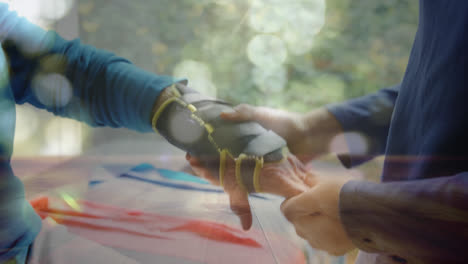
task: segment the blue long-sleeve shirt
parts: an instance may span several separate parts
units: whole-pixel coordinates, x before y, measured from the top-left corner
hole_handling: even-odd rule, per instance
[[[7,4],[0,2],[0,35],[3,51],[0,50],[0,263],[15,256],[23,256],[40,229],[42,223],[25,198],[23,184],[13,173],[10,164],[15,126],[15,104],[29,103],[58,115],[83,121],[92,126],[124,127],[143,132],[152,131],[150,119],[152,108],[160,92],[165,88],[179,81],[167,76],[159,76],[144,71],[134,66],[130,62],[111,53],[81,44],[78,40],[66,41],[54,32],[47,32],[9,10]]]
[[[376,155],[385,154],[385,161],[380,184],[357,182],[351,182],[342,187],[340,202],[341,219],[347,232],[358,247],[366,251],[376,253],[373,260],[359,263],[383,263],[388,261],[398,263],[466,263],[468,256],[466,245],[468,241],[468,135],[468,44],[468,1],[454,1],[420,0],[420,14],[419,25],[405,75],[399,85],[362,98],[351,100],[342,104],[329,106],[329,110],[335,115],[346,131],[355,131],[364,136],[369,144],[367,151],[356,156],[351,155],[346,165],[353,166]],[[355,143],[349,142],[351,153]]]

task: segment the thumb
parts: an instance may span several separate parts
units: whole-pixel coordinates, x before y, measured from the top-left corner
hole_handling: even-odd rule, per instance
[[[308,215],[317,215],[321,213],[320,207],[318,199],[316,199],[315,194],[315,188],[312,188],[308,191],[303,193],[286,200],[282,203],[280,208],[283,214],[287,220],[291,222],[300,217]]]

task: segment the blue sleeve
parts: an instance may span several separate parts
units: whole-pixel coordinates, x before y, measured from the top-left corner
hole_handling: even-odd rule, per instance
[[[7,4],[0,2],[0,33],[1,49],[0,65],[4,71],[7,65],[3,53],[8,57],[9,76],[0,76],[0,105],[2,109],[2,129],[0,137],[0,264],[13,258],[22,262],[29,246],[41,229],[41,220],[25,198],[23,185],[19,179],[15,177],[10,165],[14,131],[14,103],[29,103],[58,115],[78,119],[94,126],[125,127],[144,132],[152,130],[150,119],[152,107],[160,92],[165,88],[178,81],[170,77],[152,74],[139,69],[126,60],[111,53],[80,44],[79,40],[67,41],[63,39],[54,32],[47,32],[9,10]]]
[[[340,123],[345,133],[346,140],[349,150],[349,154],[338,156],[346,167],[350,167],[358,165],[376,156],[381,155],[385,152],[387,138],[394,106],[398,95],[399,85],[391,87],[382,89],[375,93],[363,97],[352,99],[340,104],[336,104],[328,105],[327,108],[337,119]],[[360,137],[355,137],[357,133]],[[361,144],[365,144],[364,148]]]
[[[18,35],[20,31],[10,33],[2,45],[10,61],[11,82],[16,102],[21,104],[26,102],[60,116],[73,118],[87,123],[92,126],[124,127],[143,132],[152,131],[150,119],[152,108],[160,92],[165,88],[180,81],[168,76],[160,76],[147,72],[136,67],[127,60],[105,51],[81,44],[79,40],[67,41],[54,32],[46,32],[39,28],[28,24],[28,30],[22,31],[32,33]],[[27,52],[22,46],[23,42],[28,42],[31,37],[36,38],[42,37],[40,52]],[[18,25],[19,29],[22,23],[31,24],[23,19]]]

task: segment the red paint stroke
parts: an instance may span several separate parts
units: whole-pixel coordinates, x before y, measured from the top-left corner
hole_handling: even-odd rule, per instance
[[[45,219],[47,216],[47,214],[42,213],[38,213],[43,210],[48,209],[49,205],[49,201],[48,197],[44,196],[41,196],[34,199],[30,200],[30,203],[31,205],[39,215],[42,218],[40,219]]]
[[[62,200],[53,200],[52,205],[47,197],[40,197],[31,201],[31,204],[42,218],[50,217],[58,223],[66,226],[70,232],[105,246],[125,249],[141,253],[143,258],[161,255],[187,259],[208,264],[214,264],[223,263],[228,264],[243,263],[268,264],[276,262],[283,264],[305,264],[306,260],[302,251],[290,241],[274,234],[270,234],[266,240],[262,239],[263,232],[252,230],[248,233],[221,223],[164,215],[137,210],[130,210],[113,206],[83,200],[77,202],[81,211],[74,210]],[[63,247],[54,248],[58,253],[62,252]]]
[[[90,209],[96,209],[101,212],[107,212],[107,214],[111,213],[114,215],[118,215],[122,218],[119,219],[124,219],[124,215],[134,216],[132,219],[147,219],[152,218],[153,220],[157,219],[163,221],[180,221],[181,219],[175,217],[157,214],[148,212],[144,212],[139,210],[130,210],[110,205],[105,204],[101,204],[85,200],[78,200],[78,204],[83,205]]]
[[[196,234],[202,237],[212,240],[248,246],[259,248],[262,247],[258,242],[250,238],[244,238],[233,233],[243,234],[244,232],[240,230],[226,225],[208,221],[188,220],[183,219],[184,224],[172,228],[160,229],[160,231],[167,232],[175,231],[179,232],[183,232],[183,231]],[[89,207],[104,209],[110,209],[122,212],[128,215],[140,217],[154,217],[161,220],[163,219],[172,223],[181,222],[181,218],[160,215],[134,210],[126,210],[121,208],[85,201],[79,201]],[[120,220],[127,220],[129,219],[121,216]],[[132,218],[131,220],[137,221],[137,218]]]
[[[84,218],[99,219],[116,220],[124,222],[130,222],[141,223],[148,222],[148,219],[124,216],[112,215],[108,216],[86,213],[64,209],[57,209],[48,208],[44,209],[36,210],[37,213],[40,213],[46,215],[53,215],[70,216],[74,216]]]
[[[135,222],[144,223],[165,220],[171,223],[183,223],[174,227],[167,228],[159,227],[153,229],[161,232],[184,232],[191,233],[210,240],[258,248],[263,247],[259,242],[247,237],[242,237],[233,233],[243,233],[239,230],[219,223],[209,221],[191,220],[174,217],[170,217],[133,210],[126,210],[122,208],[95,203],[88,201],[76,201],[81,206],[85,206],[103,210],[112,213],[108,215],[100,215],[70,210],[49,208],[49,202],[47,197],[42,197],[30,201],[31,204],[42,217],[49,216],[58,223],[65,225],[104,231],[112,231],[153,238],[170,239],[166,237],[157,235],[152,235],[145,233],[122,228],[106,226],[80,221],[79,217],[95,219],[106,219],[114,221]],[[68,219],[64,217],[78,217],[78,219]]]
[[[213,223],[204,221],[192,220],[183,225],[167,229],[161,231],[166,232],[177,232],[184,231],[193,233],[197,234],[202,237],[213,240],[217,241],[230,243],[248,246],[257,248],[261,248],[263,246],[253,239],[240,237],[233,234],[227,231],[226,229],[231,229],[227,226],[222,224]]]
[[[90,229],[104,231],[112,231],[130,234],[144,237],[162,239],[170,239],[168,238],[163,236],[153,235],[148,234],[125,229],[124,228],[108,227],[100,225],[92,224],[79,221],[75,220],[63,219],[59,217],[53,216],[49,216],[53,219],[59,224],[62,224],[68,226],[73,226],[77,227]]]
[[[50,214],[54,214],[71,216],[75,216],[88,218],[101,219],[107,219],[105,218],[107,217],[85,213],[69,210],[55,209],[49,208],[45,208],[47,209],[41,209],[40,212]],[[108,219],[110,219],[110,218],[106,218]]]

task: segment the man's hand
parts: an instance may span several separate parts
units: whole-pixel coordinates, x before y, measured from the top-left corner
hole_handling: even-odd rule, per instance
[[[351,179],[342,177],[329,177],[315,177],[313,186],[308,190],[300,194],[285,201],[281,206],[281,210],[287,219],[294,225],[297,234],[309,242],[312,247],[319,249],[324,250],[333,255],[342,255],[349,251],[355,247],[346,233],[340,219],[339,210],[339,196],[342,186]]]
[[[299,194],[309,189],[314,183],[314,177],[306,170],[301,162],[294,156],[289,154],[285,160],[273,163],[266,163],[260,173],[259,182],[262,192],[274,194],[288,198]],[[252,224],[252,216],[248,198],[248,194],[245,189],[238,185],[235,174],[235,165],[233,159],[228,159],[226,167],[223,185],[224,189],[229,196],[231,209],[235,214],[239,216],[243,229],[248,230]],[[210,170],[210,166],[196,158],[187,154],[187,159],[197,175],[208,180],[213,184],[220,185],[218,176],[214,175],[217,171]]]
[[[234,108],[235,111],[222,113],[221,118],[233,121],[255,121],[259,123],[264,127],[272,130],[285,139],[291,152],[303,161],[309,161],[316,157],[330,152],[330,145],[334,137],[343,132],[342,128],[334,116],[324,108],[319,108],[306,114],[302,114],[264,107],[256,107],[242,103]],[[342,145],[341,148],[346,148]]]

